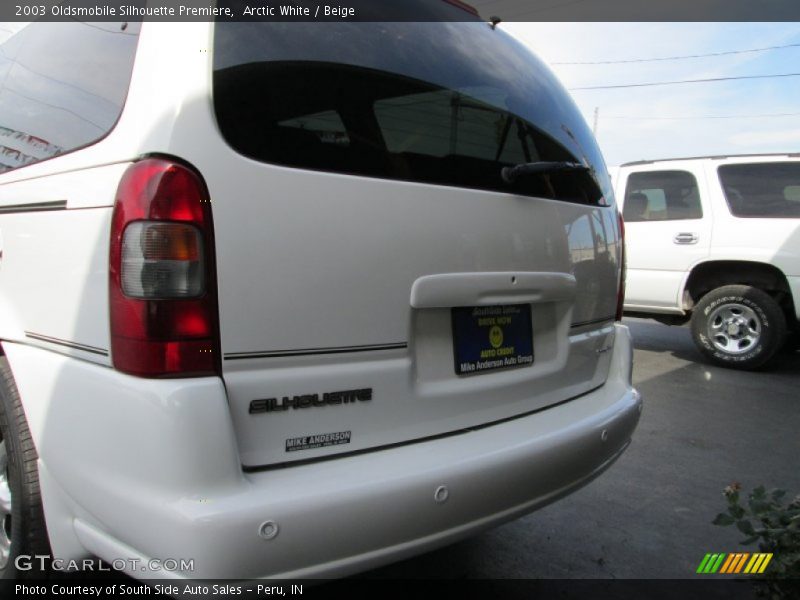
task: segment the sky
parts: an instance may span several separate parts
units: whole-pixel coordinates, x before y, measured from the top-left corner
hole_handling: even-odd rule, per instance
[[[18,31],[28,23],[25,22],[0,22],[0,44],[4,41],[9,37]]]
[[[514,23],[508,22],[499,26],[526,44],[548,63],[571,94],[591,127],[598,108],[597,139],[609,167],[636,160],[687,156],[776,152],[800,152],[800,77],[792,77],[599,90],[574,90],[579,87],[800,72],[800,23]],[[756,49],[797,43],[791,48],[677,60],[598,65],[568,65],[557,63],[572,62],[636,60]]]

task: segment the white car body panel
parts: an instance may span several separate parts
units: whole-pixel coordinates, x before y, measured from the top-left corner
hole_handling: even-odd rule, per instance
[[[110,365],[108,320],[96,318],[108,312],[108,232],[111,210],[106,209],[57,210],[4,215],[1,223],[4,243],[2,264],[0,268],[0,287],[4,291],[0,304],[7,307],[0,328],[0,335],[7,340],[21,341],[67,353],[85,360]]]

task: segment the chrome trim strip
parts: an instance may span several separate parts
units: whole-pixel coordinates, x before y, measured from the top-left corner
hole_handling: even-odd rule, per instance
[[[67,200],[57,200],[59,201],[38,202],[0,206],[0,214],[36,212],[63,210],[67,210]]]
[[[101,348],[86,345],[71,341],[65,340],[31,332],[25,331],[25,336],[32,339],[66,347],[104,356],[108,356],[109,354],[108,350]]]
[[[578,322],[572,323],[569,328],[573,329],[584,326],[608,322],[612,322],[615,320],[615,316],[612,315],[599,318]]]
[[[382,344],[355,346],[332,347],[322,348],[308,348],[304,349],[255,352],[242,352],[228,353],[224,355],[224,360],[233,360],[257,358],[271,358],[308,355],[331,354],[361,352],[403,349],[407,348],[408,344],[404,342],[402,343]]]

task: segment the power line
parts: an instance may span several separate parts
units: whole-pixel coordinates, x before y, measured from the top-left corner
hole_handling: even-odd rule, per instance
[[[731,55],[760,52],[787,48],[800,47],[800,43],[790,43],[792,44],[779,45],[759,48],[735,50],[700,54],[670,56],[666,57],[658,57],[642,59],[613,60],[595,61],[573,61],[551,62],[550,65],[600,65],[623,64],[653,62],[690,59]]]
[[[604,116],[603,119],[628,120],[693,120],[716,119],[736,119],[759,118],[767,118],[793,116],[800,116],[800,112],[789,112],[787,113],[755,114],[747,115],[717,115],[695,116],[612,116]]]
[[[713,78],[683,80],[639,83],[612,85],[587,86],[568,88],[568,91],[611,89],[616,89],[642,87],[697,83],[716,82],[736,80],[761,79],[772,78],[782,78],[800,76],[800,73],[788,73],[784,74],[757,75],[741,76],[736,76]]]
[[[74,89],[81,93],[93,96],[110,105],[114,109],[119,109],[119,104],[99,94],[92,92],[87,89],[60,79],[48,75],[39,71],[33,69],[17,59],[12,57],[6,52],[4,48],[0,46],[0,55],[5,56],[8,61],[13,65],[21,67],[31,73],[60,85],[66,86]],[[4,89],[1,85],[0,89]]]
[[[66,112],[83,121],[93,126],[102,131],[108,131],[109,128],[99,124],[81,115],[80,114],[65,107],[52,104],[24,94],[8,87],[4,87],[1,92],[10,92],[16,95],[31,101],[36,102],[45,106]]]

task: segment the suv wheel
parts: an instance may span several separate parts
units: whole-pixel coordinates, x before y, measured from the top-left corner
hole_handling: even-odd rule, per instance
[[[721,366],[745,369],[757,369],[770,360],[783,343],[786,333],[786,322],[784,314],[776,301],[762,290],[747,285],[730,285],[718,288],[705,295],[694,309],[691,320],[691,330],[694,341],[703,354],[713,362]]]
[[[18,571],[14,560],[21,555],[49,555],[50,551],[41,501],[38,476],[37,453],[33,443],[18,392],[6,358],[0,355],[0,578],[7,579],[23,577],[42,577],[46,575],[34,570]]]

